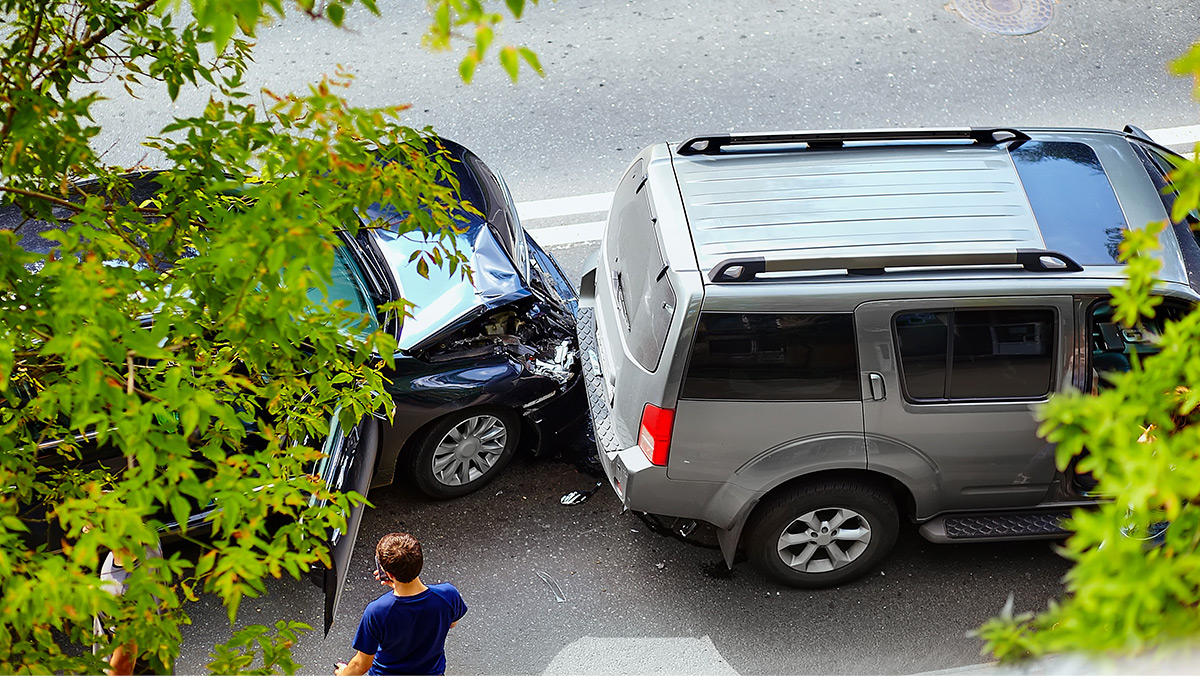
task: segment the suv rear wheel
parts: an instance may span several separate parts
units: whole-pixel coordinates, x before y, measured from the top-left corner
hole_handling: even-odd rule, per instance
[[[885,490],[872,485],[841,481],[808,484],[779,496],[758,513],[747,534],[747,544],[751,560],[769,576],[786,585],[807,588],[834,586],[860,577],[881,561],[893,547],[897,536],[898,518],[894,500]]]

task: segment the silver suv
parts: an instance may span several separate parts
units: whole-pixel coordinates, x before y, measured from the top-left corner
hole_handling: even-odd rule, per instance
[[[720,135],[650,146],[633,161],[616,190],[604,238],[581,283],[579,340],[600,459],[613,488],[627,509],[712,523],[729,566],[739,546],[769,575],[791,586],[824,587],[857,578],[883,559],[895,542],[900,518],[912,519],[930,541],[948,542],[1059,537],[1069,509],[1093,501],[1089,476],[1056,470],[1053,446],[1038,437],[1032,408],[1060,389],[1103,387],[1105,371],[1128,368],[1133,354],[1153,351],[1155,326],[1119,327],[1109,307],[1109,289],[1123,281],[1116,253],[1124,229],[1166,219],[1173,199],[1166,177],[1177,157],[1132,126],[1123,132],[1074,129],[947,129]],[[1165,230],[1161,240],[1163,318],[1200,301],[1200,249],[1187,221]]]

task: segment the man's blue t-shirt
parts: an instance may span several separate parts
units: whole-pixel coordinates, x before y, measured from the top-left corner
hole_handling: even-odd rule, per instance
[[[425,591],[413,596],[397,596],[390,591],[366,606],[353,643],[354,649],[366,654],[374,654],[374,659],[368,673],[373,675],[390,674],[443,674],[446,666],[444,649],[445,641],[450,625],[464,616],[468,609],[454,585],[447,583],[429,586]]]

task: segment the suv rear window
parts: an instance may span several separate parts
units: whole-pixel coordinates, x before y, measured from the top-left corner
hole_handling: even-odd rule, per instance
[[[662,255],[656,231],[656,225],[648,204],[644,163],[640,159],[624,177],[615,192],[610,222],[611,232],[606,234],[606,240],[612,248],[613,290],[617,314],[628,335],[627,343],[634,359],[645,369],[655,372],[665,345],[667,332],[673,317],[676,297],[666,272],[667,267]]]
[[[894,321],[894,334],[898,343],[903,387],[908,399],[919,402],[939,402],[999,399],[1034,399],[1046,396],[1052,388],[1055,335],[1055,312],[1051,309],[960,309],[896,314]]]
[[[1118,246],[1128,225],[1105,172],[1092,148],[1083,143],[1027,141],[1013,148],[1010,153],[1047,248],[1065,253],[1082,265],[1110,265],[1117,262]]]
[[[822,401],[860,399],[853,315],[843,314],[701,313],[681,397],[696,399]]]

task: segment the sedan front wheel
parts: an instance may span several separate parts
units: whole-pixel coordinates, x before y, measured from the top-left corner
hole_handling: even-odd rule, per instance
[[[410,464],[413,479],[418,489],[430,497],[440,499],[458,497],[477,490],[492,480],[508,463],[514,454],[519,434],[519,421],[511,412],[501,409],[476,409],[456,412],[448,415],[422,435]]]

